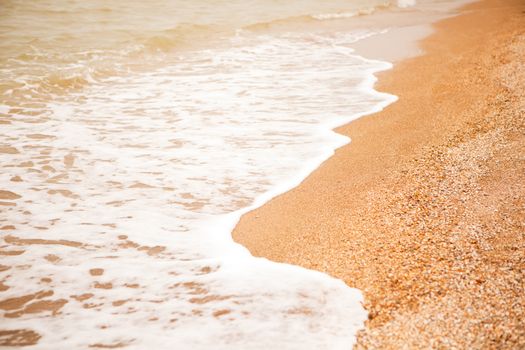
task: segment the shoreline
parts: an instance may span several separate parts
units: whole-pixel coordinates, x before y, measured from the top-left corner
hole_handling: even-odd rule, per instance
[[[525,5],[519,1],[484,0],[464,6],[460,15],[442,20],[432,26],[436,30],[421,42],[425,55],[399,61],[392,70],[379,73],[376,90],[396,94],[400,99],[381,112],[363,117],[335,130],[353,140],[350,144],[341,148],[299,186],[243,216],[233,233],[235,241],[247,247],[253,255],[325,272],[363,291],[370,316],[366,330],[360,335],[358,348],[439,347],[511,347],[525,344],[525,331],[518,321],[524,314],[524,297],[519,295],[519,280],[523,281],[523,249],[512,249],[524,245],[522,224],[524,191],[519,186],[524,177],[520,153],[524,143],[520,113],[523,103],[519,92],[524,79],[519,70],[519,56],[525,51],[523,26]]]

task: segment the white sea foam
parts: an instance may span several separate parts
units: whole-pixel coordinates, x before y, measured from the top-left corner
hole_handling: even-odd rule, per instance
[[[36,117],[30,108],[10,111],[12,124],[2,126],[12,145],[22,153],[1,155],[5,170],[0,176],[3,184],[17,174],[24,182],[10,182],[10,190],[23,196],[16,207],[10,207],[1,214],[18,229],[12,234],[22,239],[40,238],[81,242],[81,247],[54,244],[21,246],[25,253],[5,257],[1,263],[12,267],[5,283],[13,287],[3,293],[6,298],[53,289],[54,295],[45,300],[67,300],[58,314],[27,314],[3,320],[4,329],[32,329],[42,335],[37,349],[86,348],[90,345],[127,345],[129,349],[350,349],[366,318],[360,292],[325,274],[253,257],[242,247],[232,242],[230,232],[242,214],[295,186],[349,139],[333,132],[332,128],[381,109],[396,98],[373,90],[374,72],[390,68],[390,64],[357,57],[347,45],[371,33],[346,33],[327,35],[298,35],[267,36],[245,40],[238,36],[232,48],[186,53],[152,71],[112,77],[89,84],[80,92],[57,97],[38,113],[46,118],[28,128],[26,121]],[[103,276],[90,276],[89,269],[104,268]],[[27,134],[49,135],[53,138],[35,139]],[[25,161],[34,161],[30,168],[15,166]],[[83,301],[79,296],[84,293],[94,294]],[[39,277],[49,277],[52,281],[41,281]]]
[[[319,20],[320,20],[341,19],[354,17],[360,13],[357,12],[344,12],[340,13],[329,13],[313,15],[312,17]]]
[[[412,7],[416,5],[416,0],[397,0],[397,3],[398,7],[403,8]]]

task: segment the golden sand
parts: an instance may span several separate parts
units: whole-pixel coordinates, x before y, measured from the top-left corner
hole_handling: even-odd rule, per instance
[[[485,0],[464,8],[459,16],[441,21],[435,26],[436,32],[421,43],[426,55],[401,62],[391,71],[381,74],[377,89],[398,95],[400,99],[381,113],[362,118],[337,130],[352,138],[352,143],[341,149],[298,187],[244,216],[234,232],[235,240],[244,245],[255,255],[326,272],[363,291],[369,315],[366,331],[361,332],[357,348],[401,349],[406,348],[480,349],[485,348],[525,348],[525,124],[525,2],[518,0]]]

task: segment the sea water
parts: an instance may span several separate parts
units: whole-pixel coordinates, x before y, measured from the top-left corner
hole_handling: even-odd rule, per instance
[[[358,57],[352,49],[352,43],[385,32],[385,28],[356,28],[350,24],[354,18],[380,11],[410,11],[415,1],[352,0],[304,1],[178,1],[4,1],[0,5],[0,177],[1,277],[0,307],[3,313],[1,329],[31,331],[38,335],[33,349],[125,348],[130,349],[350,349],[367,317],[360,292],[323,273],[252,257],[246,249],[232,241],[230,233],[241,215],[298,184],[349,139],[332,131],[334,127],[382,109],[397,98],[374,90],[374,73],[391,68],[391,63]]]

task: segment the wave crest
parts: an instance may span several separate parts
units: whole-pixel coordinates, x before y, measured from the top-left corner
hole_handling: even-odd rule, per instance
[[[195,45],[198,39],[210,36],[215,32],[210,26],[194,24],[184,23],[170,29],[165,30],[157,35],[152,36],[144,40],[144,46],[147,51],[156,51],[167,52],[177,48]]]
[[[253,24],[243,27],[244,30],[255,31],[259,31],[273,29],[277,29],[289,25],[296,25],[307,24],[312,22],[336,20],[346,19],[356,17],[370,15],[376,12],[390,8],[393,4],[387,1],[381,4],[371,7],[364,8],[353,11],[349,11],[330,13],[311,14],[307,15],[287,17],[266,22],[262,22]],[[409,4],[415,4],[415,0],[398,0],[397,6],[401,7],[414,6]]]
[[[401,8],[403,8],[412,7],[416,5],[416,0],[397,0],[397,6]]]

